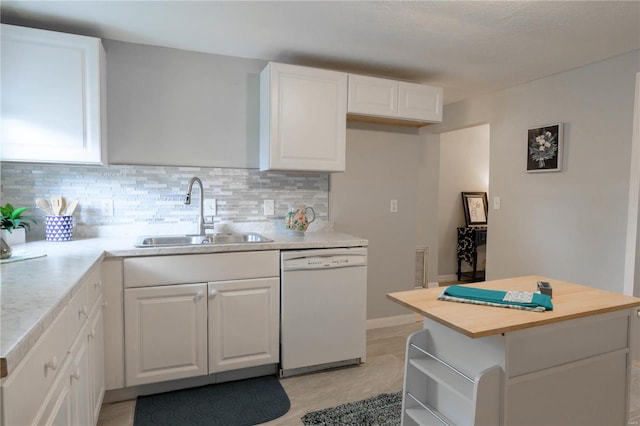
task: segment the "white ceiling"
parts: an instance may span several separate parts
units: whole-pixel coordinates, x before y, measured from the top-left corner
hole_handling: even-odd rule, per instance
[[[445,104],[472,96],[530,81],[634,50],[640,49],[640,1],[400,1],[386,2],[364,1],[42,1],[17,1],[3,0],[0,6],[2,22],[79,33],[117,40],[205,52],[322,67],[433,84],[445,87]]]

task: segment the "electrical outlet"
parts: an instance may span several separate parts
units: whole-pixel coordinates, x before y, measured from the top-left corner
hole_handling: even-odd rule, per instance
[[[274,216],[275,214],[275,201],[271,199],[265,199],[263,203],[263,208],[265,217],[266,216]]]
[[[113,216],[114,214],[114,204],[113,199],[103,199],[101,203],[101,208],[102,216]]]
[[[205,199],[204,202],[204,215],[207,216],[213,216],[217,214],[217,200],[214,198],[210,199]]]
[[[398,211],[398,200],[391,200],[390,203],[390,211],[393,213],[397,213]]]

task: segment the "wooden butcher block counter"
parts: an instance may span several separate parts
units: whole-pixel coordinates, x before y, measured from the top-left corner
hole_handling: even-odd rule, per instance
[[[472,284],[467,286],[493,290],[509,290],[533,292],[537,290],[536,281],[546,281],[551,284],[553,293],[552,300],[554,310],[541,313],[501,308],[489,308],[485,306],[449,302],[437,300],[444,288],[420,289],[387,294],[388,298],[424,316],[447,326],[470,337],[475,338],[529,328],[552,323],[640,306],[640,299],[572,283],[555,280],[539,276],[527,276]]]
[[[640,337],[638,329],[640,299],[580,285],[539,276],[526,276],[472,284],[468,286],[492,290],[533,292],[537,290],[537,281],[548,281],[552,287],[553,311],[538,312],[437,300],[444,288],[420,289],[387,294],[388,298],[424,316],[424,328],[408,337],[402,412],[404,425],[424,424],[481,425],[623,425],[628,423],[631,366],[630,349]]]

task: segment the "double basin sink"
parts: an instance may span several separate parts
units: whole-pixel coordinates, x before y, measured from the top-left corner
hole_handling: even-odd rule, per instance
[[[150,236],[140,237],[134,245],[139,248],[146,247],[158,247],[179,246],[202,245],[225,244],[258,243],[270,242],[274,241],[256,233],[218,233],[220,234],[197,235],[178,235]]]

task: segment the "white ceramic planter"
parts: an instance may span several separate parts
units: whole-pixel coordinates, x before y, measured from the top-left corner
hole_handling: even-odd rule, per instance
[[[5,241],[5,242],[11,246],[14,246],[18,244],[22,244],[26,242],[26,230],[23,228],[14,229],[10,234],[7,230],[0,230],[0,235]]]

